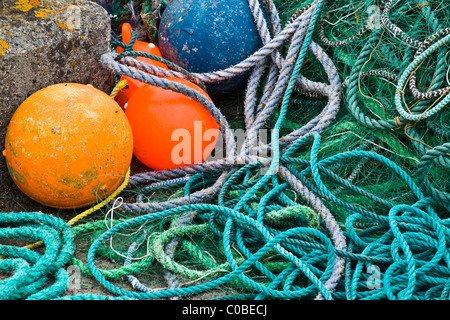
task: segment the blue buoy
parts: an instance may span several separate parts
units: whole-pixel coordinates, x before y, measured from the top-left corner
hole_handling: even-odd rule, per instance
[[[166,59],[182,67],[190,72],[197,73],[211,72],[225,69],[238,63],[251,55],[263,45],[247,1],[248,0],[171,0],[163,12],[159,28],[159,45],[162,56]],[[244,86],[249,75],[249,72],[232,79],[213,83],[206,83],[209,94],[231,92]]]

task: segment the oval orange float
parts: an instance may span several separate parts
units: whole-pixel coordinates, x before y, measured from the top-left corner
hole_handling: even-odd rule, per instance
[[[180,93],[154,86],[147,85],[139,88],[131,97],[125,112],[132,128],[134,144],[134,155],[144,164],[150,168],[157,170],[169,169],[182,166],[203,162],[213,149],[219,134],[219,127],[213,116],[198,102]],[[201,88],[187,80],[171,77],[165,79],[182,84],[196,90],[209,98]]]
[[[63,83],[50,86],[34,93],[21,104],[14,114],[7,129],[4,154],[10,175],[18,187],[31,198],[46,206],[62,209],[78,208],[88,206],[101,199],[105,198],[117,189],[123,181],[131,162],[133,146],[131,128],[123,111],[115,101],[105,93],[89,85],[70,83]]]

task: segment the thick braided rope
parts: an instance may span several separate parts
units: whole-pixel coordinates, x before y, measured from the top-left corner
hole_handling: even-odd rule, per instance
[[[416,84],[416,72],[413,72],[410,77],[409,84],[409,88],[411,92],[416,99],[423,100],[435,99],[445,94],[450,89],[449,87],[441,88],[431,91],[425,92],[421,92],[417,89]],[[450,28],[443,28],[434,33],[422,42],[416,53],[414,58],[417,58],[426,48],[430,46],[430,44],[438,38],[446,35],[450,33]],[[438,64],[441,66],[442,74],[444,74],[445,70],[445,64]]]
[[[389,16],[391,10],[392,0],[386,0],[384,4],[384,8],[381,13],[381,20],[382,24],[386,27],[389,32],[393,34],[394,37],[398,37],[402,39],[407,43],[415,47],[419,47],[421,42],[418,40],[411,37],[404,31],[392,22],[390,21]]]
[[[417,130],[415,130],[414,126],[408,126],[410,127],[405,127],[405,131],[411,139],[413,145],[414,145],[421,155],[424,155],[427,151],[431,149],[432,147],[424,143],[420,134]],[[433,161],[444,168],[450,168],[450,160],[449,158],[444,156],[439,156],[441,157],[435,157]]]
[[[330,15],[326,13],[318,25],[318,36],[320,40],[320,41],[324,46],[336,48],[345,46],[358,39],[359,39],[365,35],[371,28],[368,24],[363,26],[358,32],[344,40],[333,40],[335,41],[329,40],[325,35],[324,28],[326,21],[324,21],[330,17]]]
[[[266,122],[270,114],[272,114],[275,108],[281,100],[288,85],[291,75],[294,71],[294,64],[285,62],[280,72],[280,74],[269,98],[263,109],[256,115],[255,119],[248,130],[246,140],[241,150],[246,150],[248,144],[252,141],[256,141],[258,130],[262,128]],[[289,61],[292,62],[295,58],[295,56],[299,54],[300,46],[303,46],[303,40],[305,36],[305,29],[299,28],[293,36],[292,42],[285,61]],[[275,139],[276,142],[279,139]]]
[[[450,204],[450,195],[449,193],[435,188],[430,181],[427,176],[427,174],[434,159],[438,157],[444,156],[448,157],[450,154],[450,143],[445,143],[445,144],[437,146],[428,150],[421,158],[417,170],[417,176],[419,181],[422,188],[426,193],[437,201],[445,203]]]
[[[448,92],[443,99],[438,102],[435,106],[428,110],[420,114],[412,114],[406,111],[403,107],[402,98],[402,94],[408,77],[419,64],[431,54],[442,46],[447,44],[450,40],[450,35],[448,35],[443,38],[439,40],[428,48],[411,62],[401,75],[397,84],[395,96],[394,96],[396,108],[399,113],[402,117],[411,121],[416,121],[428,118],[434,115],[442,109],[450,100],[450,95]]]
[[[381,32],[373,31],[369,38],[360,52],[357,60],[353,68],[349,77],[346,93],[346,104],[348,109],[358,122],[370,128],[377,129],[393,129],[398,126],[394,119],[383,120],[381,119],[374,119],[366,116],[358,106],[358,82],[360,78],[360,75],[366,62],[370,57],[371,53],[374,49],[374,47],[380,40]],[[399,122],[404,124],[404,121],[400,117]]]
[[[293,34],[299,28],[305,28],[308,24],[312,12],[311,8],[306,11],[290,24],[289,24],[281,31],[269,42],[246,59],[234,66],[223,70],[206,73],[194,73],[193,75],[197,78],[206,83],[218,81],[231,78],[241,74],[254,67],[272,53],[286,43]],[[119,68],[115,65],[110,63],[110,58],[118,57],[113,53],[109,53],[102,56],[102,63],[114,72],[123,75],[124,68]],[[140,66],[140,68],[146,68],[153,71],[160,70],[156,68],[153,68],[140,61],[134,61],[131,57],[123,61],[130,63],[131,60],[134,66]],[[130,74],[126,74],[133,78],[135,77]],[[138,78],[137,79],[142,81],[142,79]]]

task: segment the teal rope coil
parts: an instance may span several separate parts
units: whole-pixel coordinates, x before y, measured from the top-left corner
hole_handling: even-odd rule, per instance
[[[45,254],[39,254],[34,250],[7,245],[0,245],[0,254],[5,258],[0,260],[0,270],[8,272],[14,272],[12,276],[0,281],[0,295],[3,300],[11,300],[24,299],[33,300],[52,299],[64,293],[67,288],[68,275],[64,267],[73,254],[75,249],[72,232],[69,226],[61,219],[40,213],[0,213],[0,239],[21,239],[31,241],[30,245],[41,240],[45,246]],[[50,277],[55,277],[55,282],[51,283]]]
[[[425,155],[421,159],[417,171],[418,178],[421,183],[422,190],[428,194],[436,201],[450,207],[450,193],[445,191],[436,189],[432,184],[427,177],[427,174],[430,168],[431,163],[434,159],[438,157],[443,156],[450,154],[450,143],[446,143],[435,147],[427,151]]]

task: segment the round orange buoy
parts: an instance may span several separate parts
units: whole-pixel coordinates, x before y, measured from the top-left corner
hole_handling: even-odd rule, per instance
[[[10,175],[18,187],[31,198],[44,205],[60,209],[81,208],[92,204],[100,199],[104,199],[118,188],[123,181],[131,162],[133,145],[131,128],[122,109],[110,96],[92,86],[73,83],[63,83],[50,86],[34,93],[21,104],[14,114],[7,129],[4,154]]]
[[[154,86],[147,85],[140,88],[132,95],[125,110],[132,128],[134,145],[134,155],[144,164],[150,168],[157,170],[168,169],[203,162],[211,152],[215,145],[219,132],[218,124],[208,111],[198,102],[180,93]],[[180,83],[200,92],[208,97],[206,93],[195,84],[183,79],[169,77],[165,79]]]
[[[125,76],[121,76],[119,80],[127,80],[127,87],[120,90],[114,98],[119,104],[125,110],[125,105],[128,101],[132,94],[139,88],[146,84],[130,77]],[[162,58],[159,48],[155,44],[142,41],[136,40],[133,45],[133,50],[139,52],[143,52],[151,54]],[[122,42],[127,45],[130,43],[132,36],[132,26],[128,23],[124,23],[122,27]],[[145,63],[159,67],[168,70],[168,68],[164,63],[148,58],[137,56],[136,59]],[[125,50],[120,47],[116,47],[116,51],[119,55],[121,53]]]

